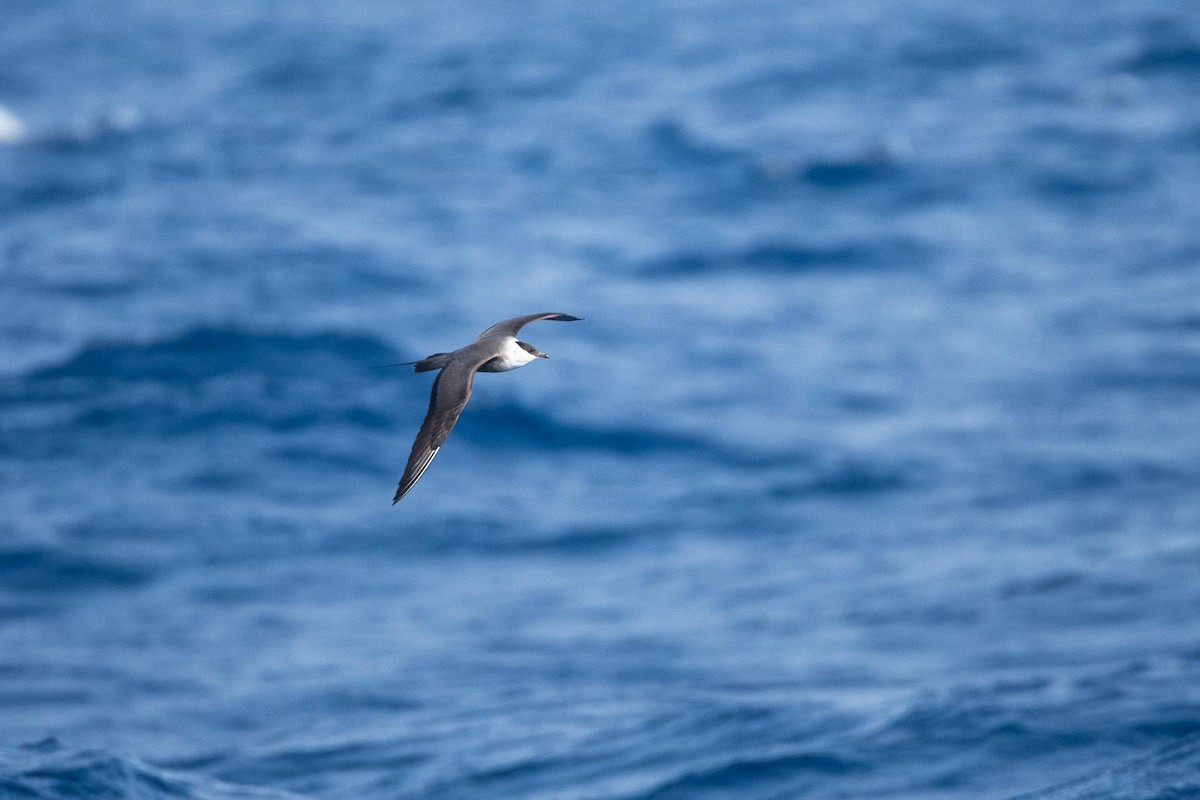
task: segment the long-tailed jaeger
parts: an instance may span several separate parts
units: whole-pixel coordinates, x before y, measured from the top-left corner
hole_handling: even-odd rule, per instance
[[[398,502],[415,484],[427,469],[458,419],[472,392],[473,379],[476,372],[501,372],[515,369],[547,355],[529,344],[518,340],[516,335],[525,325],[538,320],[576,321],[581,318],[562,313],[549,312],[519,316],[499,322],[486,329],[470,344],[449,353],[436,353],[418,361],[405,363],[414,366],[414,372],[441,370],[433,384],[428,411],[417,435],[392,503]]]

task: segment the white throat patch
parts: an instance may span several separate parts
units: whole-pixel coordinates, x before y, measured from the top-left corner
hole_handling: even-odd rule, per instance
[[[515,338],[505,340],[503,349],[498,358],[498,362],[494,365],[502,371],[518,368],[536,359],[536,357],[519,346]]]

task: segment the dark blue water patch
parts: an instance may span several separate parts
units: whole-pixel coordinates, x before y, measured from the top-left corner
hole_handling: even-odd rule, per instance
[[[57,159],[48,157],[32,158],[27,150],[9,153],[0,148],[0,210],[8,215],[41,213],[49,209],[81,205],[94,199],[119,193],[125,187],[126,179],[122,169],[107,161],[87,158]]]
[[[278,434],[296,434],[320,429],[397,430],[398,422],[394,416],[344,396],[305,403],[299,398],[305,388],[297,385],[291,393],[264,396],[257,385],[227,382],[210,390],[192,395],[183,392],[160,394],[135,391],[113,392],[75,402],[69,410],[61,409],[35,424],[0,428],[0,440],[12,455],[33,459],[50,459],[72,454],[97,454],[104,448],[129,446],[139,440],[195,436],[223,430],[262,431]]]
[[[384,121],[395,123],[411,123],[416,120],[424,122],[432,118],[479,117],[510,102],[524,102],[551,98],[567,91],[578,82],[579,76],[569,73],[549,75],[531,82],[509,79],[494,75],[456,74],[437,75],[428,81],[399,88],[397,97],[388,102],[382,113]]]
[[[94,699],[91,693],[83,689],[21,688],[10,686],[0,687],[0,708],[14,709],[20,706],[42,707],[55,705],[71,707],[78,707]]]
[[[21,592],[42,592],[53,593],[107,589],[126,589],[139,587],[151,581],[154,573],[143,565],[139,565],[64,553],[54,549],[38,548],[0,550],[0,582],[6,589]]]
[[[803,172],[803,179],[815,185],[826,187],[853,187],[863,184],[876,182],[896,176],[899,171],[898,165],[893,157],[886,152],[865,153],[857,158],[814,160],[807,165]]]
[[[1071,389],[1076,392],[1129,392],[1139,394],[1160,394],[1167,392],[1193,393],[1200,389],[1200,352],[1181,346],[1147,348],[1132,358],[1112,359],[1091,364],[1071,378]]]
[[[373,475],[378,475],[394,470],[396,465],[389,461],[367,458],[362,451],[342,451],[328,446],[295,444],[271,448],[267,453],[268,457],[298,468]]]
[[[462,77],[457,82],[432,91],[427,91],[419,96],[410,96],[393,101],[388,108],[388,117],[393,120],[400,121],[426,117],[431,114],[462,112],[481,112],[485,96],[482,90],[471,83],[469,78]]]
[[[767,276],[880,270],[892,268],[910,268],[922,263],[925,249],[913,241],[817,243],[806,244],[794,242],[779,241],[754,244],[737,250],[680,253],[645,263],[639,271],[647,277],[669,278],[700,277],[723,273],[744,273]]]
[[[67,379],[82,379],[92,382],[112,381],[123,382],[152,381],[171,384],[188,384],[216,376],[249,372],[278,377],[320,373],[331,370],[338,374],[348,369],[359,370],[397,357],[393,349],[377,338],[356,334],[333,332],[301,333],[258,331],[248,329],[200,327],[166,339],[143,342],[99,342],[89,345],[64,363],[35,370],[27,378],[35,383]]]
[[[356,554],[385,552],[390,555],[435,557],[482,556],[520,560],[532,556],[556,557],[572,560],[639,548],[650,540],[658,542],[677,532],[668,522],[655,526],[651,536],[643,525],[595,524],[563,524],[548,529],[531,527],[516,529],[507,526],[504,516],[487,514],[467,515],[451,514],[431,520],[400,508],[395,513],[404,534],[398,536],[394,530],[381,531],[361,529],[343,531],[337,538],[321,545],[321,552]]]
[[[362,291],[380,290],[414,292],[426,287],[426,282],[414,265],[397,256],[366,247],[312,240],[282,226],[270,233],[246,231],[245,236],[232,234],[226,242],[218,243],[206,240],[192,241],[193,231],[183,231],[187,244],[177,258],[180,263],[232,276],[246,276],[248,263],[253,265],[253,273],[260,283],[256,291],[274,293],[282,280],[308,286],[330,298],[358,295]],[[272,332],[247,330],[247,334],[264,335]],[[162,269],[162,265],[152,262],[145,266]],[[349,340],[357,335],[348,330],[345,334]],[[338,334],[336,330],[315,333]]]
[[[44,281],[40,287],[40,291],[49,294],[55,294],[70,298],[85,300],[103,299],[134,294],[141,286],[139,282],[125,279],[106,280],[98,279],[78,279],[65,281]]]
[[[189,487],[206,491],[224,493],[234,491],[251,483],[253,479],[254,473],[242,470],[214,468],[200,471],[189,476],[186,482]]]
[[[1174,76],[1192,79],[1200,77],[1200,38],[1177,21],[1163,20],[1150,26],[1142,34],[1143,42],[1137,53],[1119,64],[1119,70],[1147,77]]]
[[[820,156],[807,159],[782,157],[760,158],[747,165],[746,169],[751,183],[765,187],[786,186],[790,184],[805,184],[828,189],[856,189],[893,180],[902,176],[904,172],[900,158],[884,145],[867,149],[859,153],[842,156]]]
[[[658,452],[694,452],[713,451],[714,443],[700,437],[667,431],[623,426],[601,427],[565,422],[548,413],[511,403],[481,405],[462,417],[456,429],[476,443],[491,446],[534,448],[540,451],[570,450],[575,449],[607,451],[630,455],[637,455]]]
[[[143,125],[136,110],[129,107],[120,107],[110,111],[94,114],[78,121],[72,125],[38,132],[24,145],[29,152],[57,157],[65,164],[78,166],[81,162],[75,159],[88,158],[95,166],[126,167],[142,134],[153,129]]]
[[[723,166],[737,166],[748,161],[748,153],[741,149],[705,141],[678,121],[669,119],[655,122],[648,129],[646,135],[652,146],[679,164],[709,168]]]
[[[0,747],[0,796],[7,798],[37,798],[47,800],[66,800],[70,798],[137,798],[144,800],[299,800],[297,795],[277,790],[233,785],[202,776],[161,770],[144,763],[99,750],[69,750],[51,738],[38,743],[20,747]]]
[[[471,116],[479,115],[503,101],[508,93],[501,76],[477,72],[464,63],[449,65],[439,65],[425,70],[426,80],[398,88],[397,96],[389,100],[384,111],[384,119],[393,122],[409,122],[413,120],[435,118],[441,115],[461,114]]]
[[[856,608],[845,615],[846,620],[862,626],[879,628],[883,632],[911,626],[923,626],[929,629],[940,627],[955,627],[967,629],[985,618],[988,611],[979,604],[962,600],[907,603],[899,604],[891,597],[884,600],[863,600]],[[849,677],[854,680],[859,679],[856,672]]]
[[[734,759],[723,765],[698,769],[678,776],[648,792],[637,796],[646,800],[684,800],[688,798],[710,798],[780,796],[803,791],[813,785],[815,779],[866,771],[867,764],[830,753],[805,751],[768,757]]]
[[[807,474],[795,477],[773,485],[769,491],[771,497],[780,500],[807,498],[837,501],[848,496],[869,496],[927,487],[933,479],[929,466],[921,463],[891,463],[859,457],[846,458],[819,463],[806,470]]]
[[[837,392],[831,399],[832,403],[838,408],[853,416],[890,416],[901,412],[906,406],[906,399],[897,392],[884,392],[849,390]]]
[[[1054,117],[1048,119],[1040,119],[1026,127],[1022,132],[1022,137],[1036,142],[1037,146],[1033,151],[1022,154],[1025,158],[1038,159],[1073,157],[1078,159],[1081,166],[1085,165],[1083,159],[1097,159],[1108,161],[1133,154],[1146,154],[1152,149],[1151,144],[1144,139],[1132,139],[1117,129],[1084,125],[1076,120],[1067,120]]]
[[[390,63],[389,68],[394,71],[404,70],[407,80],[390,84],[384,96],[383,115],[384,120],[405,122],[426,121],[450,114],[477,116],[492,111],[563,96],[577,86],[584,74],[587,55],[578,51],[562,50],[551,55],[505,41],[497,41],[478,47],[453,47],[439,54],[422,54],[402,65]]]
[[[44,621],[47,617],[50,610],[45,603],[40,601],[34,602],[27,600],[15,601],[7,599],[0,599],[0,623],[25,619],[38,619]]]
[[[473,551],[513,555],[524,555],[538,553],[555,553],[570,556],[586,556],[630,546],[644,538],[644,531],[628,526],[582,526],[578,527],[565,527],[548,535],[529,535],[502,540],[490,539],[481,539],[474,542]]]
[[[330,35],[330,28],[339,28],[336,20],[297,19],[288,29],[263,24],[258,20],[245,20],[242,25],[221,32],[218,45],[235,64],[246,67],[223,86],[219,105],[221,117],[274,127],[275,122],[285,123],[275,128],[287,142],[303,139],[315,132],[326,132],[331,119],[344,117],[356,108],[348,99],[357,94],[371,96],[387,74],[385,66],[389,52],[395,51],[377,31],[367,29],[356,31],[341,27],[336,35]],[[265,102],[282,112],[267,118],[246,113]],[[248,63],[237,56],[248,48],[263,56]],[[287,120],[305,116],[309,125],[287,125]]]
[[[461,781],[473,791],[480,791],[500,793],[512,791],[518,787],[532,787],[549,784],[553,785],[553,781],[547,780],[546,774],[569,765],[562,758],[529,758],[489,769],[474,770]]]
[[[1032,158],[1022,154],[1013,165],[1025,174],[1031,188],[1040,199],[1050,202],[1076,202],[1093,198],[1100,200],[1112,195],[1153,191],[1160,179],[1159,156],[1140,144],[1136,146],[1110,132],[1089,132],[1061,126],[1052,126],[1044,131],[1034,131],[1029,135],[1041,138],[1041,145]]]
[[[1010,66],[1036,56],[1027,41],[1023,29],[993,30],[964,18],[954,20],[935,20],[929,35],[914,37],[903,43],[893,57],[898,64],[929,72],[940,77],[1002,65]]]
[[[1057,201],[1076,201],[1093,197],[1142,191],[1152,189],[1157,177],[1155,170],[1148,164],[1133,163],[1119,167],[1102,168],[1095,165],[1071,167],[1052,167],[1039,170],[1032,184],[1044,199]]]
[[[424,707],[424,703],[417,699],[415,695],[398,688],[389,692],[387,687],[371,686],[349,686],[343,685],[331,689],[327,695],[311,699],[315,702],[327,705],[331,710],[339,710],[352,709],[373,712],[394,713],[415,711]]]
[[[278,56],[249,75],[247,84],[240,91],[250,97],[261,99],[264,94],[294,94],[310,103],[315,96],[346,91],[354,82],[369,79],[374,68],[372,62],[381,50],[377,42],[375,47],[364,47],[358,57],[332,60],[313,57],[312,46],[329,40],[323,38],[309,42],[280,42]]]
[[[1130,599],[1150,594],[1153,588],[1151,584],[1141,581],[1093,575],[1077,571],[1066,570],[1052,572],[1028,578],[1013,579],[1000,586],[999,594],[1002,600],[1029,603],[1038,608],[1042,602],[1067,603],[1065,609],[1070,614],[1077,614],[1082,617],[1089,613],[1109,611]]]
[[[859,190],[878,190],[873,198],[903,208],[911,203],[912,193],[945,195],[945,188],[905,169],[903,148],[887,141],[872,143],[843,154],[824,154],[800,155],[764,153],[749,147],[724,145],[706,141],[681,124],[671,121],[652,125],[647,136],[652,146],[647,169],[655,172],[660,159],[679,175],[681,182],[692,190],[690,196],[703,207],[716,210],[745,209],[756,203],[774,204],[793,197],[809,188],[859,194],[859,202],[867,198]],[[890,197],[879,194],[885,187],[895,189],[898,196]]]
[[[1200,313],[1189,311],[1171,313],[1164,312],[1158,315],[1131,315],[1127,318],[1127,322],[1137,329],[1149,332],[1175,334],[1193,334],[1200,333]],[[1200,254],[1197,254],[1196,261],[1200,262]]]
[[[1087,577],[1084,573],[1073,571],[1060,571],[1025,580],[1011,582],[1001,588],[1001,594],[1005,596],[1015,596],[1057,593],[1076,587],[1085,581]]]
[[[1178,277],[1185,280],[1198,274],[1197,269],[1200,265],[1200,236],[1194,231],[1189,231],[1187,235],[1158,247],[1145,246],[1142,250],[1131,257],[1124,270],[1131,276],[1152,276],[1165,274]],[[1196,141],[1200,144],[1200,132]]]
[[[81,427],[173,436],[184,436],[227,428],[260,429],[280,434],[293,434],[321,428],[336,427],[364,428],[380,431],[395,430],[396,422],[392,416],[356,405],[352,399],[350,405],[332,404],[317,409],[305,408],[295,400],[270,399],[260,402],[234,396],[229,398],[229,405],[210,410],[183,408],[174,405],[147,407],[139,404],[92,410],[75,418]]]
[[[288,433],[326,426],[390,431],[396,421],[385,375],[369,367],[400,358],[391,347],[372,337],[337,333],[293,334],[203,327],[171,338],[143,343],[119,342],[88,345],[67,362],[0,379],[0,407],[7,409],[6,425],[0,425],[0,436],[27,455],[41,457],[88,446],[82,431],[179,436],[227,427],[251,427]]]
[[[1175,464],[1144,460],[1121,461],[1101,459],[1082,459],[1060,458],[1051,460],[1043,459],[1020,459],[1010,467],[1014,481],[1020,482],[1029,491],[1048,495],[1108,493],[1119,490],[1141,490],[1186,488],[1200,483],[1200,470],[1187,471],[1184,467]]]
[[[1176,716],[1162,718],[1140,723],[1131,726],[1129,732],[1136,737],[1140,738],[1144,737],[1152,740],[1190,738],[1200,735],[1200,718],[1193,716]]]

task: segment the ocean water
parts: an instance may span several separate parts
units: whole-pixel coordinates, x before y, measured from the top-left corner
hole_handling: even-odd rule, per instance
[[[211,798],[620,800],[846,798],[1179,800],[1200,794],[1200,11],[1192,2],[779,2],[516,3],[7,0],[0,7],[0,798]],[[480,375],[471,404],[428,474],[397,507],[389,502],[428,399],[431,375],[374,367],[460,346],[497,319],[545,309],[586,317],[584,323],[535,323],[522,336],[553,357],[513,373]]]

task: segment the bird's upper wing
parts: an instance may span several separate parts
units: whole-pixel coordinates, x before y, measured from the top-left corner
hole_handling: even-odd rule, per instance
[[[542,320],[569,321],[576,321],[580,318],[567,314],[555,312],[547,312],[520,316],[496,323],[484,331],[479,338],[506,334],[515,336],[521,328],[532,322]]]
[[[393,500],[393,505],[412,488],[430,464],[459,417],[471,394],[473,379],[479,364],[464,360],[451,363],[440,371],[432,387],[429,408],[415,440],[403,474]]]

